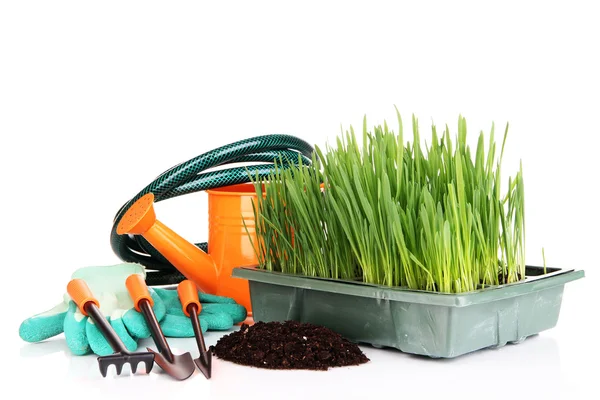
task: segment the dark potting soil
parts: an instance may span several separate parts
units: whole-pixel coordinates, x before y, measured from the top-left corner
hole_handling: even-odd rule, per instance
[[[213,353],[219,358],[233,362],[238,364],[270,369],[295,369],[326,370],[332,367],[358,365],[370,361],[362,352],[358,346],[331,330],[321,326],[293,321],[284,322],[257,322],[251,326],[243,324],[240,329],[219,339],[212,349]]]
[[[498,275],[498,279],[499,285],[508,284],[508,276],[503,274],[501,271]],[[520,273],[518,273],[517,276],[517,281],[521,281],[522,278]]]

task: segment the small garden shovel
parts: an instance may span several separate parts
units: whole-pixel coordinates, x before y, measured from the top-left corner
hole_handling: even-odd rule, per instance
[[[196,340],[200,354],[199,358],[193,360],[203,374],[209,379],[211,378],[211,367],[212,361],[211,352],[207,351],[198,317],[201,310],[201,304],[199,300],[196,284],[189,280],[184,280],[179,284],[177,289],[180,301],[182,305],[183,312],[190,318],[194,331]]]
[[[136,310],[142,313],[151,332],[152,337],[160,353],[156,353],[149,348],[146,349],[155,355],[154,361],[167,373],[176,379],[181,380],[189,378],[195,370],[195,366],[192,358],[189,352],[179,355],[174,355],[169,346],[157,320],[153,310],[153,300],[150,294],[143,277],[137,274],[132,274],[127,278],[126,283],[127,288],[132,299]]]

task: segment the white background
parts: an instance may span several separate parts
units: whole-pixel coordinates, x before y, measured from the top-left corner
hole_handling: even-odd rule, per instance
[[[0,118],[2,294],[2,397],[121,398],[363,398],[422,398],[583,399],[598,398],[598,225],[600,72],[598,11],[591,1],[504,1],[492,2],[257,2],[161,2],[3,1],[0,6]],[[119,207],[166,168],[214,148],[243,138],[270,133],[289,133],[321,146],[352,125],[358,128],[365,113],[370,125],[388,122],[396,128],[394,105],[402,112],[407,128],[413,112],[426,135],[432,122],[455,131],[458,114],[466,116],[471,139],[495,122],[498,133],[510,122],[503,176],[513,174],[522,158],[526,185],[527,263],[540,265],[543,246],[549,266],[586,269],[586,278],[567,285],[558,326],[519,345],[483,351],[449,361],[422,359],[394,351],[363,348],[372,361],[365,366],[318,372],[262,371],[215,360],[212,380],[207,381],[200,375],[178,383],[158,373],[102,379],[93,356],[70,358],[62,337],[35,346],[22,342],[17,333],[20,321],[59,302],[72,270],[84,266],[118,263],[108,241],[112,220]],[[199,193],[156,205],[163,221],[191,241],[206,240],[206,194]],[[173,350],[197,351],[192,339],[172,341]],[[214,344],[220,334],[210,333],[206,341]]]

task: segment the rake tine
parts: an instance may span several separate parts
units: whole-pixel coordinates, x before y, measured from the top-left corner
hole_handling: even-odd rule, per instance
[[[137,362],[133,362],[135,363],[130,363],[131,367],[131,370],[133,374],[135,374],[137,370],[138,364]]]
[[[98,359],[100,372],[101,372],[102,376],[105,377],[107,376],[108,369],[108,365],[107,365],[101,361],[103,360]]]
[[[154,362],[152,361],[147,361],[145,362],[146,366],[146,372],[149,373],[151,371],[154,364]]]

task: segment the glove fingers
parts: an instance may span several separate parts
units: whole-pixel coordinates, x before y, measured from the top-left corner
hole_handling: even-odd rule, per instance
[[[153,288],[153,290],[161,299],[165,304],[166,305],[173,301],[174,300],[178,300],[178,295],[177,290],[171,289]]]
[[[110,319],[110,323],[113,328],[117,334],[121,339],[129,351],[135,351],[138,347],[136,339],[130,335],[125,325],[122,317],[124,313],[123,309],[114,312]],[[115,351],[111,347],[111,353]]]
[[[149,291],[154,301],[154,304],[153,309],[156,317],[158,321],[162,320],[166,314],[166,310],[167,310],[164,302],[161,298],[155,291],[154,289],[150,288],[149,287]]]
[[[195,336],[190,318],[186,316],[167,314],[164,319],[161,323],[161,328],[165,336],[170,337],[176,337],[180,338],[193,337]],[[206,332],[208,328],[207,322],[202,320],[202,318],[199,319],[200,323],[202,332]]]
[[[66,343],[71,352],[75,355],[84,355],[90,353],[91,349],[86,334],[86,328],[88,317],[83,316],[79,311],[75,303],[71,301],[69,304],[69,308],[65,317],[63,327]]]
[[[209,303],[230,304],[236,304],[235,300],[232,298],[214,295],[201,292],[199,292],[199,299],[201,303]]]
[[[247,316],[247,311],[244,306],[237,304],[225,304],[207,303],[202,305],[202,310],[201,315],[210,314],[225,314],[229,315],[232,320],[232,325],[241,322],[245,320]]]
[[[151,337],[151,332],[147,324],[143,315],[133,308],[126,311],[123,315],[122,320],[130,335],[134,338],[144,339]],[[166,307],[161,298],[154,290],[150,288],[149,291],[154,301],[153,309],[156,317],[159,322],[164,319],[166,312]]]
[[[142,314],[138,312],[134,309],[130,309],[123,315],[122,320],[123,323],[130,335],[133,337],[141,339],[149,338],[152,335],[148,327]]]
[[[101,356],[112,354],[112,349],[95,324],[91,320],[86,324],[86,328],[85,330],[89,344],[91,349],[96,355]]]
[[[63,332],[64,319],[68,310],[69,304],[69,299],[58,304],[49,310],[35,315],[23,321],[19,328],[19,335],[24,341],[31,342],[38,342],[55,336]]]
[[[89,343],[91,349],[96,355],[101,356],[109,355],[114,353],[114,351],[97,326],[95,325],[91,319],[88,319],[88,323],[86,325],[86,332]],[[114,318],[108,318],[110,324],[113,328],[128,350],[133,351],[137,350],[137,342],[129,334],[126,328],[118,311],[113,314]]]
[[[64,320],[67,313],[66,311],[61,313],[50,316],[46,316],[32,317],[27,319],[22,322],[19,328],[19,336],[24,340],[28,342],[39,342],[55,336],[63,332],[64,328]]]
[[[210,330],[228,330],[235,324],[244,321],[247,315],[245,307],[236,303],[234,299],[200,292],[198,293],[202,308],[199,318],[203,332]],[[161,289],[157,287],[156,292],[164,303],[167,313],[163,321],[161,321],[161,326],[165,336],[172,337],[194,337],[191,321],[184,313],[176,290]]]
[[[198,291],[199,302],[204,303],[232,304],[237,304],[233,298],[220,296],[206,293]],[[167,304],[167,308],[172,303],[179,303],[178,295],[177,290],[156,288],[155,290],[162,300]]]
[[[221,331],[230,329],[233,325],[233,321],[232,317],[228,314],[224,313],[205,313],[204,311],[200,313],[199,317],[201,321],[205,321],[207,325],[207,330]]]
[[[185,316],[184,312],[183,312],[181,303],[178,296],[177,290],[156,288],[154,289],[164,305],[166,314],[169,315]]]

